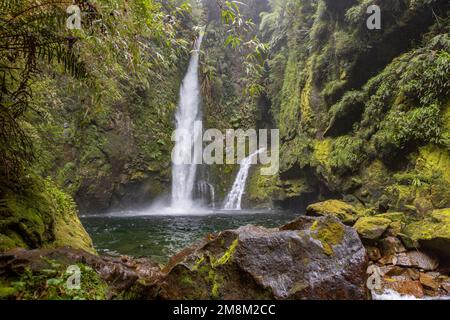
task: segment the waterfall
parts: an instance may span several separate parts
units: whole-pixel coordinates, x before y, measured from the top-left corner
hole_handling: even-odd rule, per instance
[[[263,151],[265,149],[260,149],[255,152],[246,158],[244,158],[241,162],[239,171],[233,184],[232,188],[225,201],[224,210],[241,210],[241,202],[243,194],[245,190],[246,182],[253,157]]]
[[[215,209],[215,190],[213,185],[206,181],[202,180],[197,183],[197,190],[200,197],[204,203],[209,203],[213,209],[214,207]]]
[[[180,88],[180,98],[175,117],[176,129],[180,129],[191,134],[192,137],[176,141],[173,153],[177,159],[195,159],[199,155],[194,153],[194,158],[192,157],[193,151],[196,152],[194,146],[196,142],[201,138],[201,133],[194,130],[194,123],[201,120],[200,105],[200,94],[198,74],[199,56],[199,52],[203,36],[203,32],[201,32],[197,40],[190,60],[188,69]],[[195,181],[197,166],[194,161],[190,161],[190,164],[173,164],[172,169],[172,201],[171,206],[175,208],[181,208],[192,207],[193,190]]]
[[[215,193],[214,186],[211,184],[209,184],[210,189],[211,203],[213,208],[215,208]]]

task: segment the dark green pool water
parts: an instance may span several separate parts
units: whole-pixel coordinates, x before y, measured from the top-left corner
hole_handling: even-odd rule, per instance
[[[168,258],[185,247],[202,238],[209,233],[238,228],[240,226],[250,224],[268,227],[276,227],[294,219],[295,215],[291,213],[270,211],[271,212],[253,212],[238,212],[230,213],[218,212],[206,215],[196,216],[160,216],[156,215],[146,216],[127,213],[123,214],[87,216],[81,218],[83,224],[93,240],[95,246],[99,253],[114,255],[129,255],[135,257],[148,257],[157,262],[163,263],[167,262]]]

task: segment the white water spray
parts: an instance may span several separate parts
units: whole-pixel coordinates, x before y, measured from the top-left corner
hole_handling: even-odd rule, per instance
[[[249,170],[252,163],[252,158],[261,152],[265,150],[262,148],[245,158],[241,161],[240,168],[232,187],[232,188],[225,201],[224,210],[241,210],[241,203],[242,197],[244,193]]]
[[[213,185],[206,181],[202,180],[197,183],[197,190],[204,204],[205,203],[209,203],[213,209],[214,207],[215,209],[215,190]]]
[[[200,32],[199,38],[197,40],[192,54],[187,72],[180,88],[180,99],[177,111],[175,116],[176,124],[176,129],[181,129],[194,135],[189,139],[179,141],[175,143],[174,155],[179,159],[192,159],[196,159],[199,155],[195,153],[193,158],[191,154],[199,151],[194,148],[195,143],[201,138],[201,132],[195,132],[194,127],[195,121],[199,121],[201,116],[200,111],[200,93],[198,76],[199,54],[204,32]],[[190,161],[191,164],[173,164],[172,171],[172,197],[171,208],[191,208],[193,204],[193,190],[195,181],[197,166],[194,161]]]

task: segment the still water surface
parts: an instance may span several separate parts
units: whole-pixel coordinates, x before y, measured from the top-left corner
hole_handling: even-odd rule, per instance
[[[98,252],[102,254],[119,255],[129,255],[135,257],[148,257],[157,262],[163,263],[167,262],[169,257],[202,238],[209,233],[232,229],[249,224],[258,225],[266,227],[277,227],[295,219],[295,214],[279,211],[263,211],[253,210],[251,211],[217,211],[201,215],[146,215],[136,212],[124,212],[106,215],[93,215],[81,217],[82,222],[91,237]]]

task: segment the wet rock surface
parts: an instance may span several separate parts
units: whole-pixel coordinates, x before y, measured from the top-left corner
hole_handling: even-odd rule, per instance
[[[353,226],[364,244],[369,261],[367,286],[370,290],[373,296],[382,294],[390,291],[394,291],[401,296],[406,296],[418,298],[436,298],[449,296],[449,259],[447,239],[447,230],[450,225],[449,214],[449,209],[438,209],[422,217],[418,217],[412,214],[403,212],[389,212],[360,216]]]
[[[429,247],[428,243],[441,243],[446,226],[441,224],[446,214],[443,210],[431,214],[424,221],[433,226],[423,226],[420,233],[407,233],[412,223],[414,231],[419,227],[418,222],[407,217],[404,213],[391,212],[370,216],[360,216],[353,227],[345,225],[333,214],[324,214],[316,217],[302,216],[283,226],[271,229],[250,225],[209,235],[173,256],[164,268],[146,259],[134,259],[126,256],[118,257],[99,256],[68,247],[29,250],[15,249],[0,254],[0,298],[25,298],[16,294],[8,279],[16,279],[29,272],[40,276],[48,272],[54,262],[65,267],[76,264],[88,266],[99,276],[101,288],[105,287],[105,295],[100,298],[115,299],[365,299],[391,291],[411,297],[424,298],[450,296],[449,264],[443,253],[447,248],[437,251],[435,246]],[[426,234],[425,227],[433,231]]]
[[[440,262],[432,252],[421,251],[416,248],[408,251],[399,238],[389,235],[371,244],[368,248],[370,264],[367,270],[369,277],[367,284],[372,293],[377,295],[392,290],[403,296],[415,297],[420,299],[427,298],[449,296],[449,291],[447,285],[449,280],[447,268],[440,266]]]
[[[265,299],[269,298],[282,299],[365,299],[367,295],[365,284],[367,263],[366,251],[356,233],[352,228],[343,225],[337,218],[326,216],[318,218],[301,217],[291,223],[280,228],[273,229],[251,226],[245,226],[235,230],[224,231],[175,256],[167,268],[167,275],[161,280],[159,297],[163,299]]]

